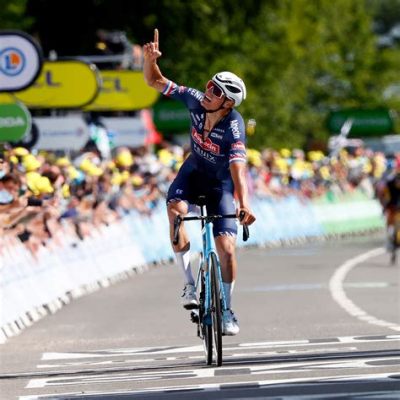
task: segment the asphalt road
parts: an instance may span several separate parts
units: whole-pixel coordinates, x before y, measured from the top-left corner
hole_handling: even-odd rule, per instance
[[[195,335],[195,325],[190,322],[188,312],[181,308],[179,301],[182,285],[180,272],[174,265],[150,268],[147,272],[72,302],[60,311],[38,322],[0,347],[0,399],[126,399],[134,398],[157,399],[258,399],[270,397],[278,399],[400,399],[400,265],[390,267],[388,256],[381,250],[373,250],[382,246],[382,237],[376,236],[326,242],[317,242],[282,248],[246,249],[239,252],[240,270],[234,293],[233,307],[239,318],[241,331],[236,337],[224,337],[224,364],[221,368],[207,367],[204,362],[202,343]]]

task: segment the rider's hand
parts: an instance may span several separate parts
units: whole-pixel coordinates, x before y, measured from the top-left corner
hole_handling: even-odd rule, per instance
[[[155,41],[144,44],[143,49],[143,53],[145,61],[155,62],[162,54],[159,50],[159,40],[158,29],[154,29],[154,40]]]
[[[237,210],[237,215],[239,219],[241,225],[247,224],[245,225],[251,225],[256,219],[254,215],[253,215],[251,211],[248,207],[242,206],[244,207],[239,207]]]

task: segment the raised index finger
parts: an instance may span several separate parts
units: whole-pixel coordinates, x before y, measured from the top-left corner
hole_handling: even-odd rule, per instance
[[[159,36],[158,29],[154,29],[154,39],[155,49],[158,50],[159,46]]]

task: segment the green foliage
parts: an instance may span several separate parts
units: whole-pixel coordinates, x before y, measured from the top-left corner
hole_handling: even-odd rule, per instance
[[[386,33],[392,27],[396,24],[400,23],[400,0],[367,0],[367,8],[372,11],[375,19],[378,30],[382,33]]]
[[[133,42],[141,44],[152,39],[155,26],[160,30],[160,49],[163,55],[159,63],[164,75],[181,84],[202,89],[209,78],[217,71],[230,70],[243,78],[248,88],[248,97],[239,110],[245,118],[257,119],[257,133],[249,138],[250,146],[303,146],[307,138],[326,140],[328,133],[325,127],[325,120],[330,109],[353,107],[386,107],[400,111],[400,46],[381,49],[377,47],[375,30],[378,22],[388,31],[400,18],[400,0],[263,0],[147,0],[143,2],[128,2],[124,0],[72,0],[62,3],[51,0],[29,0],[31,16],[37,21],[34,27],[40,36],[45,54],[54,47],[59,54],[88,54],[94,47],[89,43],[97,28],[125,30]],[[26,0],[10,1],[0,0],[0,24],[2,28],[30,26],[31,20],[23,17]],[[67,25],[61,25],[61,14],[69,17],[65,19]]]
[[[257,121],[257,134],[249,138],[250,144],[258,147],[271,146],[302,146],[308,137],[325,140],[328,134],[325,127],[325,119],[331,109],[350,107],[396,106],[395,101],[383,98],[383,92],[391,82],[398,80],[398,72],[396,65],[399,55],[397,50],[378,50],[372,27],[373,17],[364,0],[319,0],[311,2],[307,0],[287,0],[258,2],[249,0],[239,3],[221,0],[193,1],[177,14],[183,19],[176,23],[184,29],[174,28],[174,48],[159,61],[163,70],[170,78],[201,89],[210,76],[219,70],[230,70],[243,77],[248,88],[248,97],[240,109],[246,119],[254,116]],[[169,28],[160,35],[168,42]],[[189,20],[192,24],[182,23]]]
[[[33,22],[33,18],[27,17],[25,13],[27,2],[27,0],[15,0],[11,1],[7,0],[0,0],[0,29],[10,29],[27,30],[31,26]]]

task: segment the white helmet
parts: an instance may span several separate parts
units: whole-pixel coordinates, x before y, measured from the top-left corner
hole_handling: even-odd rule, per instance
[[[240,105],[242,101],[246,98],[246,87],[242,79],[233,73],[227,71],[223,71],[218,73],[213,76],[212,81],[216,83],[219,88],[223,91],[227,98],[233,100],[236,107]]]

